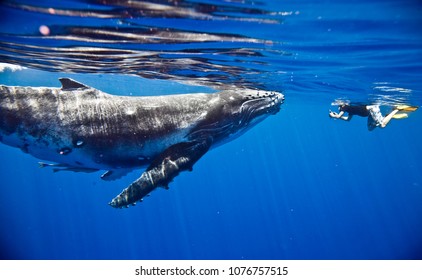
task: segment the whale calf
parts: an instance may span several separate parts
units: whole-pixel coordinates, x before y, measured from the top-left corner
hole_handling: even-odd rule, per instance
[[[53,163],[39,163],[43,167],[52,167],[54,171],[66,170],[80,172],[107,171],[100,177],[105,180],[114,180],[135,169],[147,167],[143,174],[108,203],[113,207],[120,208],[133,205],[158,187],[168,188],[168,184],[182,171],[191,170],[194,164],[211,148],[235,138],[269,115],[277,113],[284,100],[283,93],[246,89],[232,89],[210,94],[201,93],[158,96],[117,96],[106,93],[68,78],[60,78],[62,88],[7,86],[0,86],[0,141],[7,145],[19,148],[35,157]]]

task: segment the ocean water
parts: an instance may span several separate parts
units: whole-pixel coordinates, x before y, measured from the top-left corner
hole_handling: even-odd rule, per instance
[[[107,92],[120,95],[157,95],[177,93],[212,92],[228,86],[246,87],[283,92],[286,99],[279,113],[269,117],[238,139],[210,151],[195,165],[193,171],[180,174],[170,186],[170,190],[158,189],[142,203],[127,209],[114,209],[106,204],[142,173],[138,170],[117,181],[105,182],[100,179],[101,172],[88,174],[64,172],[55,173],[38,167],[38,159],[6,145],[0,144],[0,255],[2,259],[422,259],[422,113],[420,109],[401,120],[393,119],[385,129],[367,130],[365,118],[354,117],[350,122],[329,119],[328,112],[336,100],[382,104],[384,112],[393,104],[422,105],[422,6],[420,1],[385,0],[329,1],[222,0],[160,1],[91,0],[43,1],[1,1],[0,13],[0,84],[59,87],[58,77],[69,77]]]

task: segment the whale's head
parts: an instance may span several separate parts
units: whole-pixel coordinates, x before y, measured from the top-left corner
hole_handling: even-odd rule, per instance
[[[281,104],[284,102],[284,95],[280,93],[276,92],[265,91],[251,90],[246,90],[241,93],[239,97],[233,96],[234,99],[239,98],[241,103],[239,114],[241,114],[243,119],[248,122],[254,122],[258,118],[262,116],[266,117],[267,116],[272,114],[276,114],[280,109]]]
[[[204,134],[212,137],[217,143],[224,139],[230,140],[239,136],[259,122],[266,118],[267,116],[275,114],[280,110],[280,107],[284,100],[284,95],[280,93],[267,91],[246,89],[241,89],[221,91],[218,95],[218,97],[213,100],[210,105],[211,108],[207,115],[206,119],[201,122],[196,128],[193,135]]]
[[[281,104],[284,102],[284,95],[280,93],[267,91],[246,89],[241,91],[231,91],[221,94],[225,100],[224,114],[228,115],[237,126],[239,130],[250,127],[269,116],[269,115],[276,114],[280,109]]]

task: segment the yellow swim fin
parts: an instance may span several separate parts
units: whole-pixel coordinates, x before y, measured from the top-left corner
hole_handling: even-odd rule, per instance
[[[408,117],[408,114],[404,113],[397,113],[391,118],[398,119],[403,119]]]
[[[401,105],[400,105],[395,108],[398,109],[400,111],[409,112],[413,112],[417,110],[418,108],[418,106]]]

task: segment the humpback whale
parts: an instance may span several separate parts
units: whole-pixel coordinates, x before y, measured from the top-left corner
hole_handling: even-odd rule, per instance
[[[0,86],[0,141],[7,145],[19,148],[24,152],[52,163],[39,163],[43,167],[52,167],[54,171],[64,170],[82,172],[107,171],[100,177],[105,180],[114,180],[135,169],[146,167],[144,173],[108,203],[113,207],[120,208],[133,205],[158,187],[168,188],[168,184],[182,171],[192,170],[193,165],[211,148],[235,138],[269,115],[277,113],[284,100],[282,93],[248,89],[230,89],[211,94],[200,93],[159,96],[117,96],[106,93],[68,78],[60,78],[61,88],[9,86]]]

